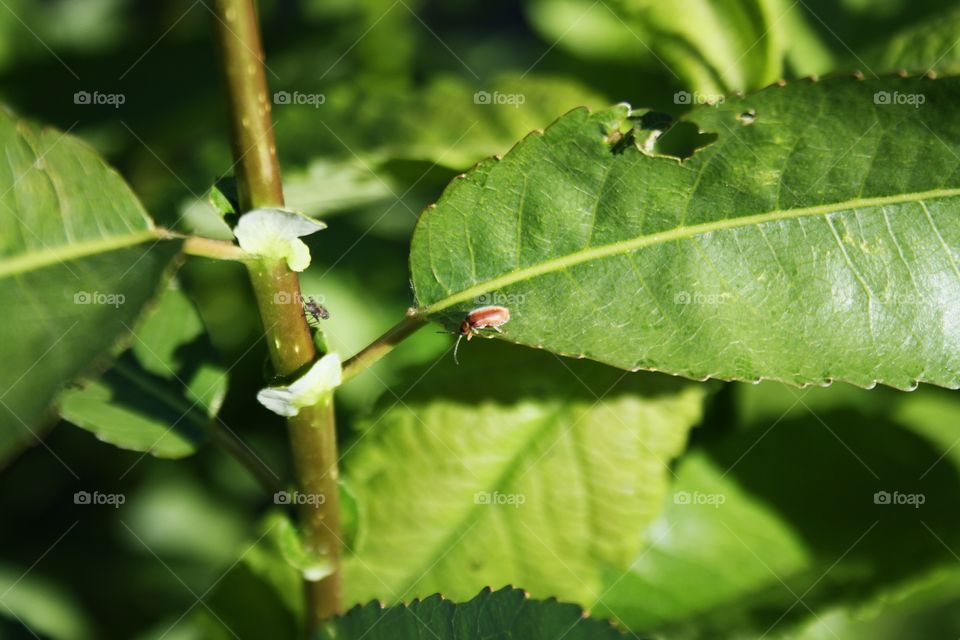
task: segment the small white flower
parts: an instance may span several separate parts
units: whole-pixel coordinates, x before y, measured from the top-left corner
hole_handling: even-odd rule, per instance
[[[314,405],[342,382],[342,370],[340,356],[336,353],[330,353],[314,363],[305,374],[289,385],[272,387],[267,387],[258,392],[257,399],[265,407],[277,414],[286,417],[296,416],[302,408]]]
[[[310,264],[309,247],[298,238],[326,228],[326,224],[299,213],[278,209],[255,209],[242,215],[233,231],[242,249],[251,254],[267,258],[280,259],[285,260],[291,270],[298,272],[304,271]]]

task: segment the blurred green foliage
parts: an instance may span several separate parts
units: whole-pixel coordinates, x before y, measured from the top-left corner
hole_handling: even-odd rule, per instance
[[[324,327],[335,348],[350,355],[386,329],[411,304],[406,256],[415,218],[455,175],[582,103],[596,108],[621,101],[674,113],[687,109],[673,98],[681,90],[710,93],[753,89],[779,79],[812,73],[956,70],[957,3],[951,0],[808,0],[804,2],[681,0],[671,3],[557,0],[469,2],[276,0],[260,4],[271,89],[290,95],[273,105],[278,149],[292,202],[329,220],[331,228],[309,239],[315,262],[303,277],[304,293],[322,298],[332,315]],[[956,505],[960,494],[960,406],[954,393],[925,388],[913,394],[836,387],[807,390],[767,385],[726,385],[710,398],[690,450],[673,466],[663,512],[644,535],[629,573],[610,575],[592,612],[641,631],[659,631],[664,638],[752,637],[943,638],[959,635]],[[180,462],[115,448],[63,423],[32,448],[5,450],[0,496],[0,638],[127,638],[292,637],[296,630],[288,576],[272,574],[270,541],[257,526],[274,502],[236,461],[207,446]],[[0,4],[0,99],[16,111],[83,137],[119,169],[159,223],[181,230],[221,229],[206,193],[233,165],[205,2],[9,0]],[[283,423],[253,400],[264,379],[265,350],[245,273],[239,266],[191,259],[177,276],[194,303],[229,384],[219,417],[273,470],[278,485],[289,481]],[[449,354],[450,338],[425,330],[341,390],[337,411],[343,449],[349,451],[382,403],[402,406],[409,385],[436,363],[439,377],[457,380]],[[543,358],[518,374],[548,403],[570,396],[570,368],[557,358]],[[877,491],[924,494],[923,508],[874,503]],[[93,491],[125,497],[121,506],[77,504],[74,494]],[[124,95],[122,106],[77,103],[76,92]],[[451,392],[439,384],[417,388],[417,403]],[[515,400],[509,385],[491,391],[486,401],[498,405]],[[721,505],[683,503],[697,493],[725,497]],[[607,379],[606,372],[582,374],[590,385]],[[482,342],[465,355],[482,360]],[[364,504],[355,515],[362,536]]]

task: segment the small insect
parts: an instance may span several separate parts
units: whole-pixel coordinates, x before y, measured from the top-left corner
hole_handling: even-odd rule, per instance
[[[328,310],[323,306],[311,297],[304,301],[304,309],[308,316],[312,317],[313,321],[318,323],[320,319],[329,319],[330,315]]]
[[[506,307],[498,306],[483,306],[468,313],[459,328],[459,333],[454,350],[454,358],[458,365],[457,354],[460,342],[465,336],[469,340],[483,329],[490,328],[501,334],[502,332],[499,327],[510,321],[510,312]]]

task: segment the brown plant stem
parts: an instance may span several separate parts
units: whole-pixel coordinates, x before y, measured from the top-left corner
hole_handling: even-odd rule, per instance
[[[241,210],[282,207],[284,202],[271,119],[259,27],[252,0],[216,0],[214,4],[215,30],[228,97],[235,167]],[[322,496],[322,500],[306,500],[299,507],[300,529],[307,552],[327,557],[333,563],[334,573],[318,581],[305,581],[309,631],[317,629],[322,621],[341,611],[339,560],[341,543],[337,478],[337,454],[332,396],[302,411],[287,421],[298,488],[301,494]],[[282,261],[252,260],[247,263],[274,370],[280,376],[292,376],[309,366],[318,356],[302,309],[299,279]]]

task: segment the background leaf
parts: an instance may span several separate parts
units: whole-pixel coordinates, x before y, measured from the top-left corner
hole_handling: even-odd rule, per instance
[[[135,334],[130,356],[124,357],[100,379],[83,388],[70,389],[62,395],[59,414],[66,420],[93,433],[101,440],[126,449],[148,452],[158,457],[177,458],[191,454],[206,440],[208,423],[218,412],[226,393],[227,381],[226,373],[212,358],[212,350],[206,341],[200,319],[188,298],[178,288],[169,288]]]
[[[848,640],[894,640],[912,635],[927,638],[952,637],[960,631],[960,622],[955,604],[960,592],[960,576],[956,570],[945,569],[907,585],[900,591],[891,593],[865,611],[850,607],[837,607],[827,609],[798,629],[792,631],[790,637],[799,640],[815,640],[836,634]]]
[[[889,41],[877,46],[865,57],[870,66],[881,72],[904,69],[908,71],[921,74],[933,71],[943,74],[956,74],[960,69],[960,52],[957,48],[957,35],[960,30],[960,8],[934,16],[921,23],[909,27],[896,34]]]
[[[610,575],[610,589],[592,613],[599,616],[613,615],[636,630],[657,630],[668,638],[759,637],[805,637],[796,629],[810,627],[810,637],[844,637],[883,610],[887,603],[924,589],[936,603],[938,583],[949,594],[949,574],[956,562],[954,551],[960,542],[952,526],[952,505],[960,487],[955,427],[960,413],[954,394],[927,387],[907,397],[888,390],[867,393],[850,388],[847,402],[837,401],[835,389],[803,391],[782,387],[781,411],[745,420],[744,429],[710,437],[683,457],[663,513],[647,533],[649,544],[625,575]],[[780,395],[776,385],[765,383],[757,387],[737,386],[738,405],[754,404],[757,398]],[[922,496],[922,504],[877,502],[877,493]],[[869,399],[865,417],[852,409]]]
[[[141,309],[157,290],[161,277],[181,243],[163,239],[126,184],[86,145],[66,134],[20,121],[7,111],[0,111],[0,145],[7,160],[0,168],[0,292],[0,304],[6,315],[0,330],[0,344],[4,345],[4,366],[0,372],[0,440],[30,442],[36,437],[33,431],[47,419],[48,406],[65,383],[89,368],[127,336]]]
[[[637,2],[618,1],[592,4],[586,0],[535,0],[528,3],[532,22],[548,39],[581,55],[611,59],[637,60],[681,82],[686,88],[708,94],[720,95],[735,90],[754,89],[782,78],[789,44],[786,26],[790,27],[790,36],[805,40],[808,54],[813,47],[801,5],[775,0],[752,0],[736,3],[713,0],[677,0],[667,3],[645,0]]]
[[[344,582],[349,603],[377,598],[393,602],[440,592],[451,598],[466,598],[479,585],[525,584],[532,594],[588,602],[599,596],[603,570],[624,570],[643,544],[640,534],[659,509],[669,473],[668,463],[684,446],[687,430],[698,422],[704,387],[652,376],[627,375],[593,363],[563,363],[544,353],[512,350],[491,343],[472,344],[461,352],[461,368],[448,361],[411,373],[412,386],[404,393],[388,394],[380,411],[362,423],[356,444],[345,446],[345,477],[360,506],[360,544],[344,561]],[[504,371],[524,371],[523,377],[506,379]]]
[[[0,609],[0,620],[6,619],[0,625],[0,635],[6,637],[26,637],[30,633],[40,633],[51,640],[82,640],[95,637],[89,620],[72,595],[42,579],[28,575],[11,567],[3,566],[0,570],[0,591],[3,595],[3,605]]]
[[[542,135],[529,137],[500,162],[486,161],[449,188],[436,206],[420,217],[411,248],[411,271],[418,306],[453,329],[472,308],[493,302],[510,307],[512,320],[502,328],[507,340],[594,359],[628,369],[654,369],[695,378],[774,379],[801,385],[841,380],[867,387],[879,382],[909,390],[921,381],[954,387],[960,384],[960,349],[953,327],[960,321],[960,270],[957,266],[960,127],[948,116],[960,92],[960,81],[903,79],[864,81],[840,78],[818,83],[802,82],[695,109],[687,119],[719,137],[688,160],[649,156],[626,140],[611,142],[628,122],[626,105],[592,115],[581,109],[561,118]]]
[[[538,127],[542,127],[576,106],[602,107],[610,101],[584,85],[566,78],[536,75],[501,74],[482,84],[444,76],[435,78],[419,92],[411,92],[408,88],[339,86],[330,92],[322,110],[292,109],[285,111],[283,105],[277,106],[279,142],[308,134],[330,156],[341,156],[355,161],[358,154],[370,164],[393,160],[424,160],[462,171],[492,153],[505,153],[521,136]]]

